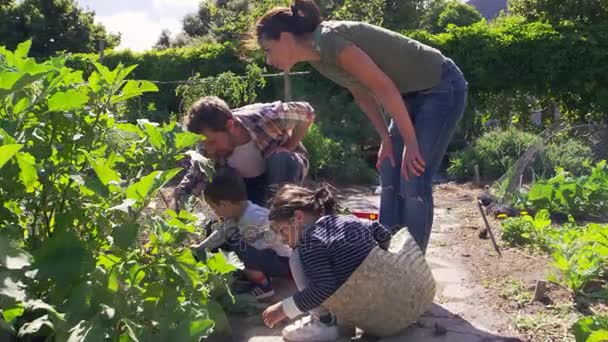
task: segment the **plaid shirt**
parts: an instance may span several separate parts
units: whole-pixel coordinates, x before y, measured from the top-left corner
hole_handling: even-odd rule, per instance
[[[294,128],[300,123],[314,121],[314,109],[307,102],[278,102],[252,104],[232,110],[233,116],[249,133],[252,139],[260,150],[265,158],[276,148],[284,145],[289,139]],[[201,165],[193,159],[190,169],[176,189],[179,194],[189,194],[198,195],[202,190],[207,179]],[[303,176],[307,174],[309,166],[308,153],[301,141],[294,152],[304,166]],[[204,155],[204,147],[201,142],[197,147],[198,153]],[[214,160],[217,166],[225,165],[226,159]]]

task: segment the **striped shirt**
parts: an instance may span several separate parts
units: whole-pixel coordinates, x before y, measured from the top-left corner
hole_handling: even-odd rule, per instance
[[[301,122],[313,122],[315,117],[314,110],[311,105],[305,102],[285,102],[278,101],[270,103],[259,103],[237,108],[232,110],[234,118],[243,125],[265,158],[276,148],[284,145],[289,139],[294,128]],[[193,158],[189,170],[176,189],[179,193],[197,195],[201,192],[207,179],[198,162]],[[294,151],[303,166],[303,178],[308,172],[309,164],[308,153],[301,142]],[[205,155],[203,146],[201,142],[197,147],[197,151],[200,156]],[[216,167],[226,165],[226,160],[215,160]]]
[[[293,295],[293,300],[296,307],[302,312],[307,312],[320,306],[327,299],[338,290],[341,286],[361,264],[373,248],[379,245],[383,246],[391,239],[391,234],[386,228],[376,221],[370,222],[361,220],[351,216],[335,216],[323,216],[312,226],[306,229],[297,249],[300,256],[304,273],[310,286]]]

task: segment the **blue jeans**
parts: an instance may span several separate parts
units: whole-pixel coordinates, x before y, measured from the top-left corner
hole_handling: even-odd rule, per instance
[[[260,206],[265,206],[268,199],[275,187],[279,186],[285,183],[301,184],[306,173],[307,157],[297,152],[279,152],[274,154],[266,159],[266,172],[258,177],[250,178],[244,178],[248,196],[248,200]]]
[[[411,176],[408,182],[401,176],[401,163],[403,154],[404,144],[402,137],[395,123],[392,120],[389,129],[397,165],[393,166],[387,159],[381,166],[380,174],[382,190],[380,208],[380,222],[386,227],[394,231],[396,227],[406,226],[421,249],[425,252],[429,241],[433,219],[433,207],[432,180],[440,165],[451,139],[464,112],[468,89],[468,85],[463,75],[456,65],[448,58],[442,65],[441,82],[436,86],[428,90],[404,95],[404,100],[410,114],[415,130],[420,152],[426,163],[425,172],[420,176]]]

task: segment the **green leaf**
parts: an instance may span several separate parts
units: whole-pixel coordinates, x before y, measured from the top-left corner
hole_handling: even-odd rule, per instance
[[[608,330],[601,330],[593,332],[589,337],[588,337],[586,342],[604,342],[608,341]]]
[[[118,275],[119,269],[118,267],[114,267],[110,272],[110,274],[108,280],[108,284],[107,286],[109,290],[115,293],[117,292],[119,288],[120,283],[119,285]]]
[[[196,265],[196,261],[190,249],[183,249],[178,253],[174,255],[179,268],[182,269],[178,272],[182,278],[192,286],[196,286],[196,284],[200,282],[200,275],[197,270]]]
[[[104,158],[93,158],[88,152],[84,151],[85,154],[89,163],[94,170],[102,184],[106,186],[112,181],[119,182],[121,181],[120,176],[117,172],[110,167],[107,162]]]
[[[16,140],[8,133],[2,128],[0,126],[0,140],[2,140],[3,144],[15,144],[16,142]]]
[[[11,245],[7,239],[3,237],[0,237],[0,266],[10,270],[19,270],[23,268],[31,265],[32,261],[32,256],[26,252]]]
[[[38,278],[43,279],[50,278],[56,282],[58,287],[71,285],[79,282],[82,277],[94,270],[95,264],[91,251],[87,247],[85,243],[75,236],[73,232],[67,231],[65,232],[56,232],[41,247],[33,253],[35,261],[33,266],[39,270],[38,274]]]
[[[25,311],[22,305],[17,305],[17,306],[10,308],[3,308],[2,310],[2,314],[7,323],[11,323],[17,318],[21,317]]]
[[[23,144],[12,144],[8,145],[0,146],[0,169],[18,152],[23,148]]]
[[[15,114],[19,114],[21,113],[31,105],[30,99],[27,97],[23,97],[17,102],[13,108],[13,113]]]
[[[29,39],[17,45],[17,47],[15,51],[14,52],[14,56],[17,58],[24,58],[28,56],[32,43],[32,39]]]
[[[238,268],[231,264],[230,264],[224,254],[220,253],[215,253],[212,257],[207,260],[207,265],[212,272],[221,274],[222,275],[228,274],[232,272]]]
[[[19,178],[26,188],[26,192],[33,192],[39,183],[38,180],[38,175],[36,167],[36,162],[35,157],[28,153],[17,153],[16,158],[20,169]]]
[[[17,302],[23,302],[26,298],[26,294],[24,289],[24,285],[18,281],[14,281],[7,272],[0,272],[0,298],[7,297]]]
[[[190,336],[195,338],[202,337],[208,334],[213,327],[214,327],[214,323],[213,320],[206,318],[200,318],[202,319],[193,320],[190,322],[190,326],[189,328]]]
[[[112,236],[114,241],[114,245],[124,250],[128,249],[137,239],[139,230],[139,225],[135,223],[131,224],[126,224],[118,226],[113,229]]]
[[[204,140],[204,136],[190,132],[182,132],[175,135],[175,147],[178,151],[183,149],[186,148],[193,146],[198,143],[202,140]]]
[[[539,229],[543,229],[551,225],[551,220],[549,211],[545,209],[540,210],[535,216],[533,223],[534,227],[538,230]]]
[[[128,80],[122,90],[120,95],[114,95],[111,100],[112,104],[115,104],[129,99],[135,97],[139,96],[146,92],[157,92],[158,88],[155,84],[149,81],[142,81]]]
[[[150,121],[143,119],[138,120],[138,126],[142,127],[148,137],[149,142],[151,143],[153,147],[159,150],[163,148],[166,144],[163,136],[162,129],[158,128],[158,124],[154,124],[149,122]]]
[[[165,172],[159,171],[155,171],[145,176],[139,181],[129,186],[126,191],[126,194],[128,198],[136,200],[138,203],[142,203],[154,192],[163,186],[178,174],[182,170],[178,169],[173,169]]]
[[[16,83],[24,74],[20,72],[3,72],[1,73],[0,74],[0,90],[11,90]],[[0,95],[2,94],[0,91]]]
[[[80,88],[83,90],[70,89],[65,92],[59,92],[50,97],[48,101],[48,106],[50,111],[66,111],[78,109],[88,102],[88,94],[83,91],[87,88]]]

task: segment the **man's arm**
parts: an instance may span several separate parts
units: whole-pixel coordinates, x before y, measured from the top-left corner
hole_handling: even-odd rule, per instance
[[[170,208],[176,211],[179,210],[180,204],[189,196],[200,196],[201,193],[207,180],[207,176],[202,172],[200,167],[195,159],[191,157],[190,166],[186,174],[174,190],[172,202],[171,205],[175,208]],[[197,146],[197,153],[203,154],[201,145]]]
[[[278,107],[276,115],[281,127],[287,130],[293,129],[289,139],[283,147],[293,151],[299,144],[308,131],[309,127],[313,124],[315,117],[314,110],[311,105],[305,102],[286,102],[288,103],[283,103]]]

